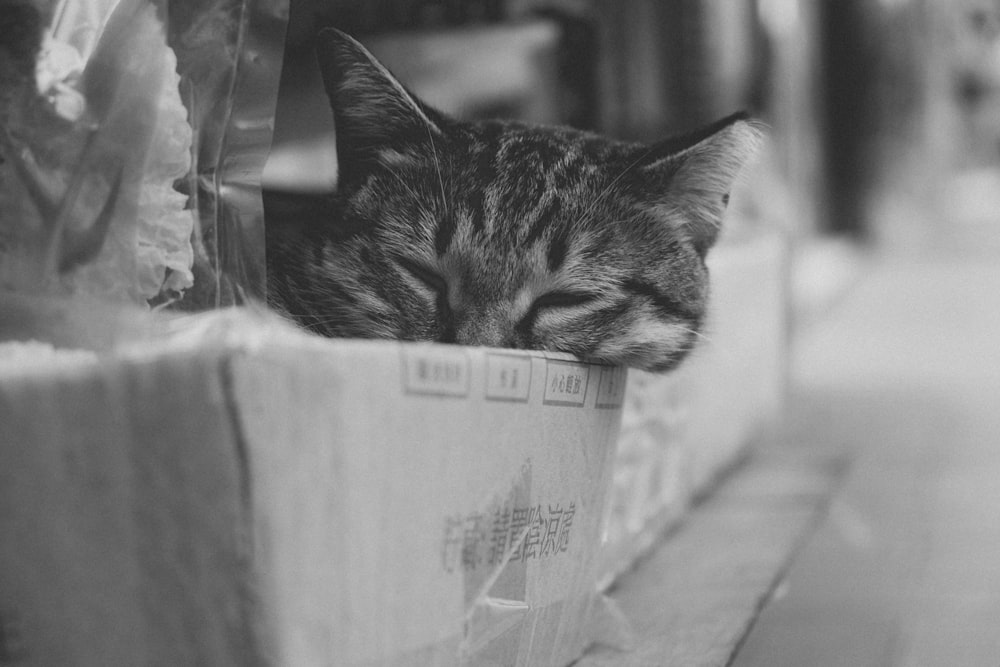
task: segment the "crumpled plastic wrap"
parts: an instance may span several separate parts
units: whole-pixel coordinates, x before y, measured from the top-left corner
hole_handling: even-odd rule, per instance
[[[0,50],[0,78],[6,89],[0,103],[0,289],[48,295],[93,297],[158,307],[179,302],[186,310],[233,304],[245,295],[264,297],[263,215],[259,179],[270,143],[288,0],[215,0],[207,2],[176,0],[26,0],[5,6],[5,34]]]
[[[148,88],[148,98],[143,106],[155,119],[155,123],[148,125],[147,152],[137,189],[133,217],[118,216],[111,221],[103,246],[95,259],[63,277],[63,282],[74,292],[140,303],[156,299],[160,294],[178,296],[193,285],[193,250],[194,212],[187,209],[187,197],[174,189],[173,183],[187,173],[191,166],[192,131],[178,91],[180,78],[176,73],[176,56],[167,46],[165,32],[155,17],[155,8],[147,5],[144,18],[116,25],[110,19],[102,32],[102,39],[107,37],[111,29],[135,31],[130,36],[129,51],[147,47],[159,56],[151,57],[146,72],[156,83]],[[56,100],[70,95],[59,95],[58,82],[50,89]],[[119,3],[118,12],[126,5]]]
[[[289,0],[170,0],[167,4],[169,19],[168,41],[177,53],[182,95],[195,136],[192,167],[183,188],[191,197],[191,208],[197,211],[195,242],[194,287],[180,305],[189,311],[241,303],[247,295],[264,301],[266,280],[263,207],[260,180],[270,147],[281,67]]]

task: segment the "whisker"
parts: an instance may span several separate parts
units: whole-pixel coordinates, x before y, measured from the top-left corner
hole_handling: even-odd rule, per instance
[[[433,133],[430,126],[428,124],[426,128],[434,160],[435,167],[437,172],[441,195],[442,211],[443,215],[448,215],[448,202],[445,190],[441,168],[439,157],[436,148],[433,137]]]
[[[675,325],[681,330],[691,334],[700,339],[709,343],[713,340],[711,338],[703,333],[691,328],[685,327],[681,325]]]

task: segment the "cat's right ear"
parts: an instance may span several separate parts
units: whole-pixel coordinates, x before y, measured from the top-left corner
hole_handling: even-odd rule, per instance
[[[424,141],[431,135],[440,135],[441,131],[430,110],[426,109],[401,83],[358,42],[338,29],[326,28],[318,33],[316,51],[324,84],[334,115],[338,160],[341,169],[360,161],[375,159],[380,150],[409,140]]]
[[[715,242],[729,198],[729,194],[742,168],[758,151],[764,137],[762,128],[744,113],[737,113],[690,134],[658,143],[648,149],[636,164],[638,173],[645,181],[650,192],[656,193],[660,208],[668,212],[668,217],[679,222],[702,257]]]

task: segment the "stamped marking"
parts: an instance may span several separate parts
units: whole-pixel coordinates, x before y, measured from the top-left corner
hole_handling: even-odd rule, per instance
[[[577,510],[576,503],[572,501],[567,503],[540,503],[521,505],[502,504],[489,513],[471,512],[466,514],[456,513],[445,517],[441,550],[442,568],[449,573],[461,570],[468,571],[483,567],[492,567],[503,563],[553,558],[570,550],[573,521]]]
[[[590,369],[586,364],[548,360],[546,367],[546,383],[543,403],[547,405],[556,405],[580,407],[584,405],[585,401]]]
[[[404,351],[404,388],[407,393],[451,397],[465,397],[469,395],[469,362],[465,352],[458,348],[453,349],[406,347]]]
[[[529,397],[531,380],[532,358],[525,356],[518,356],[502,354],[487,353],[487,362],[486,399],[491,400],[521,402],[527,402]]]

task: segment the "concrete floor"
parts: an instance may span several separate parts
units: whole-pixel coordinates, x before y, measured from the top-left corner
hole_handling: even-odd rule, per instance
[[[799,335],[793,354],[789,442],[845,457],[851,464],[824,522],[802,550],[775,598],[763,611],[732,664],[741,667],[1000,665],[1000,261],[979,252],[930,260],[900,259],[875,263],[835,309]]]

